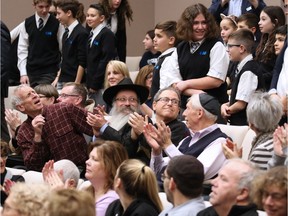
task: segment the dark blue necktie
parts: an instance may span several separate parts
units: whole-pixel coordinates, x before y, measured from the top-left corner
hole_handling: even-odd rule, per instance
[[[40,17],[38,21],[39,25],[39,27],[38,28],[40,32],[43,28],[44,26],[44,20],[41,18]]]

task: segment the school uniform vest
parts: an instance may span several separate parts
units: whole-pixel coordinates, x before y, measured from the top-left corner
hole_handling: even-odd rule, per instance
[[[171,55],[173,52],[173,51],[164,55],[159,58],[157,63],[155,67],[154,66],[153,74],[152,83],[151,87],[150,94],[152,98],[153,99],[155,95],[158,91],[160,88],[160,71],[162,64],[164,61],[166,57],[171,56]]]
[[[58,65],[60,62],[60,55],[59,46],[57,38],[58,29],[59,27],[59,23],[57,19],[53,16],[49,16],[49,17],[47,22],[41,31],[39,31],[36,24],[35,15],[33,15],[25,20],[25,24],[26,32],[28,33],[29,37],[28,55],[27,62],[27,72],[30,74],[41,73],[41,68],[45,68],[50,67],[54,65]]]
[[[193,54],[190,51],[190,46],[189,42],[185,41],[181,42],[177,47],[178,58],[178,62],[181,76],[182,76],[183,80],[201,78],[206,76],[210,68],[210,52],[213,47],[215,43],[219,41],[218,39],[206,39],[200,46]],[[228,101],[227,86],[226,82],[220,85],[222,86],[204,91],[218,99],[218,101],[222,104]],[[185,109],[188,96],[182,96],[182,103],[181,107]]]
[[[79,23],[73,30],[67,39],[63,41],[62,48],[62,55],[61,74],[59,80],[61,82],[74,82],[76,78],[78,68],[79,64],[81,67],[86,68],[87,58],[87,48],[86,50],[87,43],[88,33],[86,29]],[[85,82],[85,78],[82,78],[82,82]]]
[[[237,73],[235,74],[231,88],[230,106],[236,102],[236,100],[237,90],[241,75],[246,71],[250,71],[255,74],[258,78],[258,81],[257,90],[264,88],[264,80],[261,73],[258,70],[258,64],[256,61],[252,60],[251,60],[246,63],[238,74]],[[248,125],[246,113],[246,108],[242,110],[241,111],[231,115],[231,117],[229,117],[230,123],[232,125]]]

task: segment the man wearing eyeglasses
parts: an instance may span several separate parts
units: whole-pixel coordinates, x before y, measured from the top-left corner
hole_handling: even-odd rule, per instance
[[[189,131],[184,122],[178,120],[178,116],[180,111],[180,101],[181,97],[179,91],[172,87],[166,87],[168,88],[163,88],[161,89],[155,94],[154,99],[152,106],[154,113],[152,120],[154,125],[157,122],[163,121],[170,128],[171,132],[171,139],[173,143],[177,146],[182,139],[189,135]]]
[[[204,166],[205,180],[209,180],[215,177],[226,159],[222,151],[222,143],[226,141],[227,135],[221,132],[221,131],[216,123],[217,117],[220,112],[220,105],[217,99],[205,93],[195,94],[191,96],[186,105],[186,109],[183,113],[187,126],[190,130],[190,135],[183,139],[177,147],[171,140],[171,130],[163,121],[156,123],[157,128],[149,124],[144,127],[144,135],[148,143],[152,149],[150,166],[157,175],[163,173],[164,169],[171,158],[178,155],[191,155],[197,158]],[[163,157],[162,152],[163,150],[168,157]]]
[[[79,107],[81,108],[85,108],[87,110],[92,111],[95,104],[94,100],[90,99],[87,99],[88,92],[86,87],[84,85],[73,82],[69,82],[65,83],[57,100],[59,102],[69,103]]]
[[[140,111],[140,105],[146,101],[150,91],[144,86],[133,84],[130,78],[125,78],[114,86],[107,88],[103,94],[104,101],[111,107],[109,121],[99,109],[96,113],[88,113],[87,121],[93,128],[94,132],[98,133],[96,137],[108,140],[117,141],[124,145],[128,153],[129,158],[135,158],[141,160],[148,165],[150,160],[150,148],[142,134],[145,122],[148,121],[148,116],[145,120]]]
[[[11,100],[12,106],[19,111],[28,115],[27,120],[23,122],[19,129],[16,137],[23,156],[25,166],[30,170],[41,171],[44,165],[47,161],[52,159],[56,161],[63,159],[68,159],[75,163],[79,167],[85,167],[85,162],[88,156],[86,142],[82,133],[92,136],[93,132],[91,126],[87,124],[86,119],[87,111],[71,104],[63,103],[59,103],[48,106],[44,106],[40,101],[39,95],[30,87],[26,85],[19,85],[15,90]]]

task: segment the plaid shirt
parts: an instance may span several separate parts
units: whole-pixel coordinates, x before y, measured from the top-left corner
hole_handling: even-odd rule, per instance
[[[85,165],[85,162],[88,157],[87,150],[87,145],[82,133],[92,136],[93,134],[92,128],[86,122],[87,111],[86,111],[71,104],[61,103],[60,103],[44,107],[42,114],[45,118],[45,123],[42,132],[42,140],[40,143],[34,142],[34,130],[32,124],[32,118],[30,117],[22,124],[18,132],[17,137],[18,145],[20,146],[26,167],[31,170],[41,171],[44,165],[49,159],[53,159],[56,161],[63,159],[68,159],[72,161],[77,165]]]

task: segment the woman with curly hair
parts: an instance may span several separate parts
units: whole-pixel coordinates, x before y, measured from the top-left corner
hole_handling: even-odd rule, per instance
[[[266,90],[269,90],[272,78],[273,67],[274,67],[276,61],[276,57],[274,45],[275,41],[275,32],[277,28],[285,24],[285,15],[283,9],[279,6],[266,6],[262,11],[260,15],[259,28],[262,34],[261,40],[256,50],[256,55],[255,60],[259,61],[259,69],[262,73],[264,78]]]
[[[119,60],[125,62],[126,60],[126,47],[127,43],[126,28],[126,19],[127,19],[129,23],[134,20],[133,19],[133,12],[129,3],[128,0],[100,0],[99,2],[104,6],[107,11],[109,11],[110,15],[111,16],[106,19],[106,26],[111,29],[111,31],[115,34],[116,38],[116,44]]]
[[[252,183],[252,192],[251,196],[253,200],[257,205],[259,209],[263,209],[267,214],[269,216],[287,216],[287,173],[287,167],[283,166],[279,166],[271,169],[254,179]]]

